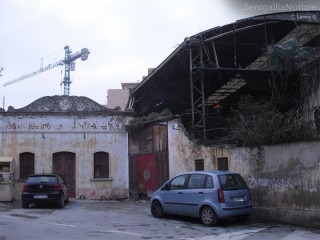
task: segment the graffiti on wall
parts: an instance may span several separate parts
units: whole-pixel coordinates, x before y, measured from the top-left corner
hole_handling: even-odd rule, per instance
[[[248,182],[248,184],[249,188],[253,189],[258,188],[269,188],[277,192],[283,192],[293,190],[295,190],[313,192],[318,192],[317,185],[317,181],[318,183],[316,176],[302,176],[299,178],[261,178],[249,177]]]

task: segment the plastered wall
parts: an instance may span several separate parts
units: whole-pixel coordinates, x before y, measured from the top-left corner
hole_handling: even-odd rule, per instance
[[[169,159],[169,167],[170,177],[185,171],[195,171],[195,160],[200,159],[204,159],[204,170],[217,170],[218,165],[217,160],[219,158],[228,158],[229,170],[234,170],[235,166],[231,163],[230,146],[221,145],[213,146],[215,147],[201,145],[194,141],[190,141],[184,128],[182,124],[177,120],[173,120],[168,123]]]
[[[127,120],[125,116],[104,116],[100,115],[96,116],[92,115],[86,116],[80,115],[45,115],[4,115],[0,116],[1,141],[0,156],[10,156],[16,158],[16,197],[19,199],[23,181],[19,181],[19,154],[23,152],[31,152],[35,154],[35,173],[52,172],[52,154],[58,152],[71,152],[75,153],[76,193],[76,197],[82,197],[95,199],[128,198],[128,155],[127,134],[124,126]],[[99,151],[109,152],[109,160],[110,178],[106,179],[93,179],[93,161],[94,153]]]
[[[246,181],[251,191],[252,199],[254,206],[254,216],[261,220],[320,228],[320,216],[319,212],[320,206],[320,142],[302,142],[298,143],[269,146],[265,146],[258,148],[244,148],[232,146],[203,146],[189,140],[185,131],[178,121],[175,120],[168,123],[169,149],[169,165],[170,177],[182,172],[195,170],[195,159],[204,159],[204,170],[217,170],[217,159],[221,157],[228,157],[229,171],[240,172]]]
[[[254,203],[256,216],[261,219],[272,221],[288,223],[303,226],[320,228],[320,222],[319,214],[320,204],[320,142],[299,142],[301,143],[284,144],[273,146],[265,146],[258,149],[234,148],[231,150],[232,160],[236,166],[247,166],[247,168],[243,168],[243,173],[247,179]]]

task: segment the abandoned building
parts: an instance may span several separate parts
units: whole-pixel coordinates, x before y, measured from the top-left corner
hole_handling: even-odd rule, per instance
[[[85,97],[67,96],[44,97],[20,109],[11,108],[0,112],[1,145],[0,150],[1,156],[15,159],[14,188],[17,199],[26,176],[34,172],[57,172],[64,176],[72,188],[70,196],[95,199],[109,199],[148,196],[170,177],[181,172],[197,170],[226,170],[240,172],[245,178],[251,190],[256,216],[264,219],[320,228],[319,210],[320,206],[320,52],[320,11],[266,14],[241,20],[224,26],[211,29],[186,38],[157,68],[153,69],[131,93],[125,111],[106,108]]]
[[[139,84],[131,94],[128,105],[137,115],[128,125],[129,151],[129,190],[131,194],[150,194],[167,178],[181,172],[195,170],[226,170],[239,172],[245,177],[251,190],[256,216],[264,219],[320,228],[319,212],[320,204],[320,126],[319,122],[320,90],[320,11],[290,12],[262,15],[245,19],[220,27],[216,27],[187,38],[155,69]]]
[[[115,199],[128,197],[128,174],[127,134],[125,129],[128,119],[124,112],[108,109],[86,97],[66,96],[54,96],[41,98],[21,109],[10,108],[6,111],[0,112],[1,146],[1,155],[15,158],[16,166],[13,177],[15,181],[15,198],[20,198],[22,186],[29,175],[35,173],[47,173],[56,172],[65,178],[70,190],[70,197],[98,199]]]

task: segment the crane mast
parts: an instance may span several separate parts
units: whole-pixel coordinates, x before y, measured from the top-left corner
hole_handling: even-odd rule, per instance
[[[64,78],[60,85],[64,84],[64,95],[69,95],[70,93],[70,86],[71,82],[70,75],[70,71],[74,71],[75,69],[75,63],[74,61],[79,58],[81,58],[82,61],[84,61],[88,59],[89,50],[86,48],[81,49],[81,52],[76,52],[76,53],[71,55],[72,51],[70,50],[69,46],[65,46],[65,53],[64,66],[65,64]]]
[[[79,58],[83,61],[87,60],[90,53],[90,51],[86,48],[81,49],[81,51],[73,54],[71,54],[72,52],[69,47],[70,46],[65,46],[64,48],[65,52],[65,56],[64,60],[61,60],[53,64],[49,64],[49,65],[45,67],[41,67],[40,69],[33,72],[19,77],[10,81],[6,82],[3,86],[7,86],[9,85],[23,80],[29,78],[46,71],[54,68],[60,66],[64,65],[65,66],[64,75],[63,81],[61,81],[60,85],[64,84],[64,95],[68,95],[69,97],[70,91],[70,86],[71,82],[70,77],[70,71],[74,71],[75,69],[75,62],[73,62]]]

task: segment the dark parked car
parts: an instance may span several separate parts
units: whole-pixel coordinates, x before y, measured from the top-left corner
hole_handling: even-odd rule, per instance
[[[30,204],[34,203],[35,204],[41,204],[52,203],[57,204],[58,208],[63,208],[65,203],[69,201],[68,188],[65,182],[61,176],[57,174],[34,174],[29,176],[26,183],[23,188],[22,195],[22,208],[28,208]]]
[[[189,172],[178,175],[167,182],[159,189],[153,193],[150,200],[151,206],[151,212],[154,217],[162,217],[166,214],[173,214],[182,215],[200,218],[203,224],[207,226],[212,226],[216,225],[219,219],[231,217],[236,217],[242,220],[246,219],[252,211],[252,206],[249,189],[243,178],[239,173],[231,172],[214,171],[210,172],[202,171]]]

